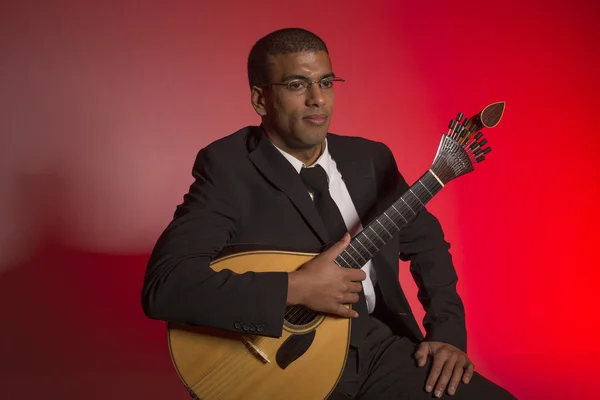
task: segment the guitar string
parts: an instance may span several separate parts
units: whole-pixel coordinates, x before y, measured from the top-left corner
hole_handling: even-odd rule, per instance
[[[245,343],[240,340],[239,345],[243,346],[236,354],[234,357],[230,357],[222,362],[219,369],[212,371],[210,376],[205,377],[211,379],[209,382],[203,385],[201,390],[202,394],[201,398],[206,398],[211,397],[222,388],[223,384],[227,385],[233,380],[232,375],[229,371],[238,371],[236,367],[237,362],[244,359],[249,355],[253,356],[247,348]],[[194,387],[194,388],[199,386],[204,382],[200,381]]]
[[[273,368],[277,365],[276,360],[276,353],[280,345],[279,340],[269,338],[260,344],[261,351],[266,354],[266,355],[270,361],[268,364],[254,358],[248,358],[244,365],[241,366],[240,371],[245,373],[241,376],[243,376],[247,378],[258,372],[262,367],[269,368]]]
[[[222,362],[220,368],[214,371],[207,377],[210,381],[206,382],[200,382],[194,386],[194,390],[201,392],[201,399],[213,399],[218,398],[224,379],[226,384],[232,383],[233,381],[230,382],[230,370],[237,371],[235,362],[246,355],[246,351],[245,344],[240,342],[240,345],[245,346],[235,355],[237,356],[228,359],[224,362]],[[199,386],[201,386],[200,390],[196,389]]]
[[[263,363],[254,355],[251,352],[247,351],[243,353],[242,360],[237,360],[239,361],[235,367],[228,369],[234,371],[229,373],[220,375],[211,389],[205,393],[210,396],[218,394],[232,382],[234,382],[243,377],[247,378],[249,374],[255,373]],[[267,357],[278,346],[278,342],[272,339],[268,340],[261,340],[254,345],[260,345],[262,351],[267,353]],[[261,339],[269,339],[267,338],[258,338]]]
[[[234,373],[222,376],[217,385],[214,389],[221,390],[223,386],[227,386],[228,382],[241,377],[241,375],[247,375],[258,369],[257,367],[263,366],[263,362],[258,359],[250,350],[246,349],[243,353],[243,357],[241,359],[237,359],[237,365],[235,366]],[[279,346],[279,342],[270,338],[255,336],[254,345],[260,348],[261,351],[266,354],[272,364],[275,360],[273,356],[274,355]]]
[[[220,376],[223,369],[228,367],[233,364],[250,351],[247,349],[246,344],[242,340],[238,342],[244,348],[237,351],[233,351],[229,353],[217,367],[206,373],[189,386],[191,388],[195,388],[203,384],[205,380],[210,379],[214,375]],[[207,392],[210,392],[212,384],[208,382],[207,386],[203,387]],[[263,337],[255,336],[257,338],[256,342],[260,342]],[[260,344],[252,342],[256,345]],[[231,356],[232,352],[235,355]]]
[[[231,354],[239,355],[242,351],[236,351],[236,349],[232,349],[232,350],[228,352],[227,356],[224,357],[222,362],[220,362],[212,368],[203,374],[192,383],[187,386],[191,389],[195,388],[198,384],[220,369],[224,367],[229,362]]]
[[[236,368],[237,373],[233,375],[229,375],[223,379],[229,381],[239,379],[243,377],[247,379],[258,372],[262,364],[258,364],[258,368],[255,367],[255,365],[248,365],[251,364],[257,364],[258,360],[254,357],[246,357],[244,361],[245,365],[241,365]],[[279,342],[271,338],[265,338],[268,339],[267,345],[262,344],[262,348],[263,352],[275,354],[278,350],[279,346]],[[218,388],[218,394],[222,388],[223,390],[223,385],[228,385],[224,380]],[[275,358],[271,355],[270,359],[274,360]]]
[[[231,364],[235,362],[239,358],[245,354],[246,346],[241,340],[238,344],[244,347],[237,350],[232,350],[218,365],[218,366],[205,374],[192,385],[188,386],[193,390],[197,390],[196,389],[199,385],[203,384],[205,380],[209,379],[213,376],[221,376],[223,369],[229,368]],[[209,381],[206,385],[202,387],[203,396],[200,396],[203,398],[210,394],[211,388],[213,382]]]
[[[211,391],[217,390],[218,391],[228,384],[229,381],[251,374],[257,370],[256,366],[260,367],[263,363],[258,360],[256,356],[248,350],[243,352],[242,360],[237,359],[233,361],[238,361],[233,374],[226,374],[220,377],[216,383],[218,384],[212,388]],[[266,354],[272,364],[275,360],[274,356],[279,347],[279,341],[269,338],[255,336],[256,339],[254,343],[262,352]]]
[[[233,376],[233,379],[239,379],[242,377],[249,379],[253,375],[257,373],[260,368],[262,364],[258,364],[258,368],[255,367],[255,365],[247,365],[250,364],[257,364],[257,361],[255,357],[246,357],[245,363],[236,369],[240,372]],[[280,344],[278,340],[270,338],[266,338],[268,343],[261,345],[261,350],[269,355],[269,360],[275,360],[275,356],[280,346]],[[219,389],[223,389],[222,384]],[[232,379],[231,375],[228,379]],[[268,368],[270,366],[264,365]],[[272,367],[275,364],[271,364]]]

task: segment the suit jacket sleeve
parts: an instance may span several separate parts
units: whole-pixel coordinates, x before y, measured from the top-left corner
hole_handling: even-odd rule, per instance
[[[210,327],[239,332],[244,325],[257,328],[255,334],[276,337],[281,335],[284,314],[286,306],[288,277],[286,272],[273,272],[236,274],[229,270],[216,272],[208,265],[221,250],[235,235],[242,208],[240,196],[236,192],[236,178],[225,156],[217,157],[208,146],[199,152],[192,173],[195,179],[184,199],[183,203],[177,207],[174,218],[157,241],[148,263],[142,291],[142,306],[147,317],[176,323]]]
[[[456,288],[458,279],[449,250],[451,245],[446,241],[439,221],[424,208],[412,222],[399,232],[399,240],[400,258],[404,261],[410,261],[410,271],[418,287],[418,298],[426,312],[423,322],[426,331],[425,340],[445,342],[453,345],[466,352],[466,329],[464,307]],[[385,186],[395,188],[393,196],[394,200],[398,198],[408,190],[409,186],[399,172],[392,153],[386,145],[385,150],[387,154],[382,159],[388,160],[385,170]]]

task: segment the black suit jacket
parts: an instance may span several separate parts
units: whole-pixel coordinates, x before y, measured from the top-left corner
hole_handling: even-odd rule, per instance
[[[175,213],[174,218],[158,240],[148,263],[142,294],[143,310],[151,318],[182,324],[206,326],[231,331],[245,331],[248,327],[262,335],[276,337],[281,335],[287,296],[287,272],[233,274],[230,270],[215,272],[208,266],[212,260],[245,244],[271,249],[314,251],[339,238],[329,238],[309,195],[295,169],[268,140],[260,127],[247,127],[200,150],[193,168],[194,181]],[[463,305],[456,291],[457,278],[442,230],[436,218],[423,209],[414,221],[402,230],[375,255],[373,262],[377,274],[375,315],[389,325],[395,334],[408,336],[416,342],[424,339],[399,284],[398,258],[411,261],[411,272],[419,288],[418,297],[426,310],[424,325],[427,339],[446,342],[466,351],[466,333]],[[392,153],[384,144],[360,138],[328,134],[328,148],[340,171],[364,226],[380,214],[409,188],[399,172]]]

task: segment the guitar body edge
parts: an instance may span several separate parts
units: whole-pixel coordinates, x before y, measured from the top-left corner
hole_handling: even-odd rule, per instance
[[[299,331],[292,325],[285,323],[282,336],[278,338],[263,337],[202,327],[189,327],[168,323],[168,339],[171,358],[179,376],[192,395],[202,400],[225,399],[263,400],[268,399],[279,400],[316,400],[327,399],[337,384],[343,371],[347,356],[350,334],[350,319],[319,315],[319,323],[314,326],[314,338],[308,350],[283,370],[276,361],[277,352],[286,340]],[[317,255],[312,253],[261,250],[233,254],[213,262],[210,267],[216,271],[227,269],[240,274],[251,271],[258,272],[292,272]],[[271,362],[266,362],[262,357],[249,349],[253,346]]]

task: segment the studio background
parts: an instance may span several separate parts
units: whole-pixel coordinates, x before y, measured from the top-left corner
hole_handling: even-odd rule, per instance
[[[484,131],[493,150],[476,171],[449,184],[427,207],[442,221],[460,278],[459,291],[466,305],[469,353],[477,370],[523,399],[595,399],[600,356],[598,223],[599,141],[596,127],[600,32],[600,3],[593,1],[410,1],[328,2],[156,1],[3,1],[0,10],[0,399],[184,399],[189,398],[168,356],[165,324],[144,318],[140,304],[140,289],[149,252],[191,183],[191,168],[197,151],[214,140],[259,121],[251,106],[245,66],[250,46],[264,34],[283,27],[300,26],[319,34],[329,47],[335,73],[347,80],[337,96],[331,131],[385,142],[394,152],[401,172],[412,185],[430,165],[442,134],[459,110],[469,117],[495,101],[506,101],[506,112],[498,128]],[[401,279],[419,322],[423,316],[406,264],[401,265]]]

